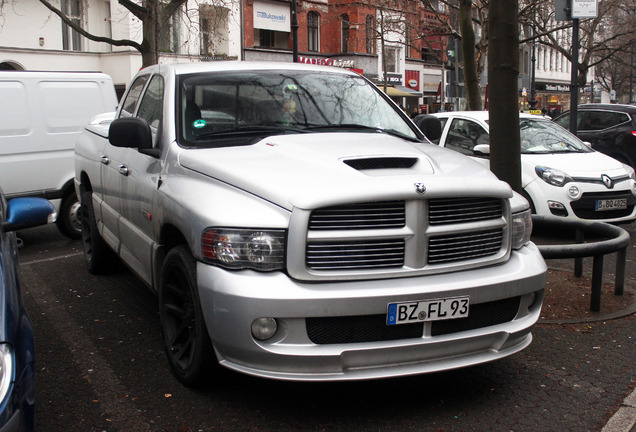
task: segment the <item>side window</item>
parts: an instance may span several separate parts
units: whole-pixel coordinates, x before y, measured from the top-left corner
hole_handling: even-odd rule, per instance
[[[128,93],[123,103],[121,112],[119,117],[129,117],[133,115],[137,102],[146,83],[148,79],[148,76],[141,76],[136,79],[132,84]]]
[[[162,118],[164,83],[163,77],[159,75],[155,75],[148,85],[138,109],[137,116],[146,120],[150,126],[153,136],[153,146],[157,147],[158,132]]]
[[[489,136],[487,131],[480,125],[470,120],[458,119],[453,119],[450,126],[446,140],[446,147],[467,155],[474,155],[473,150],[474,147],[479,144],[489,144]]]

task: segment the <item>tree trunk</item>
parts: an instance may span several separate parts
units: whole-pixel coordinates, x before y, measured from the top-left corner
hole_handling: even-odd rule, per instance
[[[459,21],[462,37],[461,41],[463,54],[463,63],[464,77],[468,107],[469,110],[482,110],[482,104],[477,71],[475,48],[475,35],[472,23],[472,0],[460,0],[459,17]]]
[[[490,140],[490,169],[499,179],[508,183],[512,189],[518,192],[522,192],[521,183],[520,137],[517,87],[519,58],[518,11],[518,3],[507,0],[491,0],[489,8],[489,48],[488,61]]]

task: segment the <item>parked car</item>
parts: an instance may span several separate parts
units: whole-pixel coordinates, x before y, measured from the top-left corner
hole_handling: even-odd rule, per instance
[[[465,156],[431,145],[404,112],[367,79],[352,71],[304,64],[234,62],[215,62],[198,64],[156,65],[137,72],[110,127],[99,116],[76,143],[76,186],[81,199],[84,252],[89,272],[102,272],[115,254],[157,293],[164,346],[173,373],[186,385],[200,385],[217,365],[257,376],[288,380],[348,380],[400,376],[451,369],[499,359],[525,349],[532,340],[531,329],[539,317],[544,291],[546,266],[536,246],[530,241],[531,219],[528,203],[488,170]]]
[[[583,104],[577,107],[577,136],[582,140],[590,143],[593,148],[631,166],[636,169],[636,105],[604,104],[595,104]],[[570,113],[566,112],[553,120],[568,130],[570,130]]]
[[[574,220],[578,219],[611,222],[627,222],[636,219],[636,186],[634,170],[629,166],[594,150],[559,125],[542,116],[522,113],[520,119],[522,186],[525,196],[535,213],[541,215],[552,215]],[[439,145],[470,156],[487,166],[489,165],[489,128],[487,111],[437,113],[433,115],[442,121],[442,134],[439,140],[435,140]]]
[[[15,198],[7,202],[0,188],[0,431],[16,431],[29,432],[34,430],[34,342],[31,322],[23,305],[18,276],[18,256],[15,230],[27,228],[55,221],[55,208],[50,202],[42,198]]]
[[[112,79],[107,74],[84,72],[1,71],[0,76],[0,163],[0,183],[8,199],[19,197],[41,197],[51,200],[56,207],[58,215],[57,226],[62,233],[71,238],[81,238],[81,231],[79,213],[79,202],[74,190],[74,145],[83,128],[93,116],[108,111],[114,111],[118,103]]]

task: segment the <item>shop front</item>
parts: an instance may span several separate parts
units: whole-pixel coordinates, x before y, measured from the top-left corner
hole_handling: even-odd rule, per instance
[[[537,102],[534,109],[539,110],[553,117],[565,111],[569,110],[571,97],[570,92],[571,86],[568,84],[542,83],[538,82],[535,85],[535,98]],[[520,110],[529,111],[531,107],[529,102],[531,98],[531,94],[527,89],[524,93],[523,89],[519,102]]]

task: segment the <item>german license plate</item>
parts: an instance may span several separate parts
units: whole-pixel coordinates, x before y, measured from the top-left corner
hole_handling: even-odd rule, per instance
[[[595,211],[605,211],[619,209],[627,209],[627,200],[623,198],[624,199],[614,199],[596,200],[595,207]]]
[[[458,297],[409,302],[389,303],[387,310],[387,325],[394,325],[411,323],[416,322],[441,320],[461,318],[467,317],[469,312],[469,296]]]

